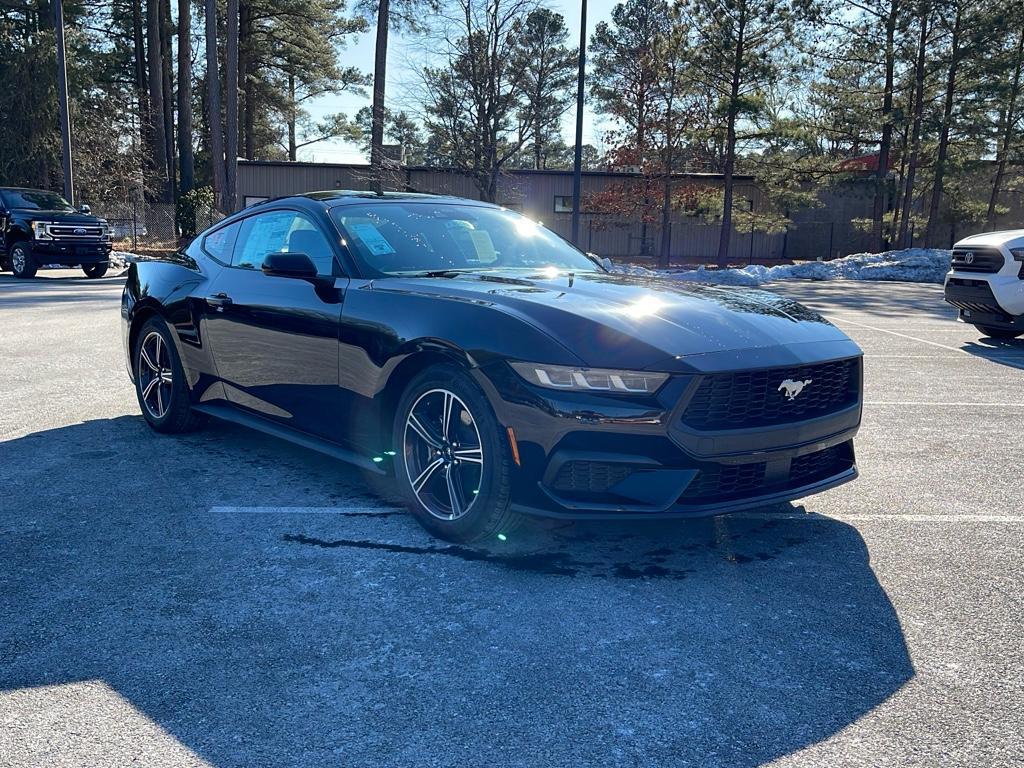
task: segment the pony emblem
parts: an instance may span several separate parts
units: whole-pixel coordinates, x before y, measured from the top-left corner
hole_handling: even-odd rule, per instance
[[[803,381],[796,381],[792,379],[785,379],[778,388],[778,391],[783,391],[786,398],[791,401],[796,399],[804,389],[808,385],[812,383],[811,379]]]

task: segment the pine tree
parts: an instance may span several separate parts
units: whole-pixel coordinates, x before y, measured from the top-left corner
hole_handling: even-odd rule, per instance
[[[550,10],[541,8],[530,12],[517,32],[518,42],[515,53],[515,65],[522,77],[523,109],[519,119],[528,124],[527,131],[530,151],[533,158],[533,168],[540,169],[546,167],[548,152],[561,141],[561,118],[573,100],[577,71],[578,51],[566,45],[569,33],[562,16]]]

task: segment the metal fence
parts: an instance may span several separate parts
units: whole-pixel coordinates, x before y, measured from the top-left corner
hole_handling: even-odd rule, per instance
[[[191,239],[191,234],[183,234],[181,223],[177,220],[175,205],[170,203],[152,203],[132,201],[97,204],[93,208],[93,213],[107,220],[113,231],[115,249],[127,251],[155,251],[172,252]],[[195,213],[195,232],[200,232],[224,217],[213,208],[202,208]]]
[[[826,260],[870,249],[870,234],[858,230],[850,224],[835,222],[804,222],[791,225],[781,232],[733,231],[730,240],[728,262],[732,265],[787,263],[791,261]],[[661,250],[662,234],[660,225],[631,221],[615,221],[605,217],[583,215],[581,219],[581,247],[604,257],[638,263],[657,262]],[[721,225],[682,221],[671,222],[669,234],[669,265],[674,266],[716,263],[721,233]]]

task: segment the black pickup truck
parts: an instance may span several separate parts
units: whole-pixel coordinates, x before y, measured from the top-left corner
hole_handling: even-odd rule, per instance
[[[107,272],[112,245],[112,232],[106,221],[90,214],[87,206],[76,209],[58,194],[48,191],[20,188],[0,187],[0,271],[11,270],[18,278],[32,278],[41,265],[81,266],[89,278],[101,277]]]

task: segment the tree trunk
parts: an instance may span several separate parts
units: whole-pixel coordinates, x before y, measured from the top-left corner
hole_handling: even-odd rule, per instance
[[[295,83],[295,78],[293,73],[289,73],[288,78],[289,107],[288,122],[288,146],[289,160],[293,162],[297,160],[296,110]]]
[[[886,23],[885,78],[882,115],[883,124],[875,180],[872,229],[872,249],[877,252],[884,250],[883,223],[888,187],[887,180],[889,169],[889,158],[892,140],[893,124],[892,120],[895,60],[895,31],[897,22],[898,0],[891,0]]]
[[[237,166],[239,135],[238,114],[239,9],[238,0],[227,0],[226,61],[226,123],[225,127],[226,141],[226,208],[229,213],[237,210]]]
[[[180,193],[186,193],[194,189],[194,171],[192,111],[191,34],[191,0],[178,0],[178,65],[177,70],[178,78],[178,134],[180,177]]]
[[[1024,66],[1024,28],[1019,34],[1016,55],[1016,59],[1010,94],[1005,110],[1005,117],[1003,125],[1000,145],[997,151],[996,166],[996,171],[986,215],[986,230],[992,230],[995,226],[996,209],[1007,163],[1008,156],[1018,116],[1016,108],[1021,89],[1022,66]]]
[[[908,163],[901,217],[896,247],[901,248],[909,248],[908,235],[908,226],[917,166],[920,152],[920,141],[923,110],[928,24],[930,8],[927,0],[920,5],[920,33],[915,72],[914,112],[912,129],[910,158]]]
[[[370,159],[373,191],[377,194],[381,194],[383,190],[383,139],[385,112],[385,84],[390,15],[390,0],[379,0],[378,5],[375,50],[371,134],[371,154]]]
[[[254,160],[256,147],[255,130],[256,102],[255,91],[255,80],[252,75],[253,64],[252,47],[252,12],[250,3],[244,0],[239,3],[239,39],[238,44],[239,66],[239,80],[243,94],[242,103],[242,131],[244,139],[244,155],[247,160]]]
[[[153,164],[156,180],[157,199],[166,201],[165,197],[167,188],[167,148],[163,106],[164,102],[161,51],[161,0],[146,0],[147,60],[150,111],[149,115],[150,133],[152,137]]]
[[[163,96],[163,112],[166,162],[167,166],[166,171],[167,184],[166,197],[168,201],[175,201],[177,196],[176,173],[176,158],[174,112],[174,93],[172,79],[172,47],[171,40],[173,29],[170,14],[169,0],[160,0],[161,12],[161,72]]]
[[[934,179],[927,219],[927,245],[934,248],[940,245],[938,227],[939,211],[943,193],[943,182],[947,158],[958,67],[960,60],[960,41],[961,11],[958,5],[952,32],[950,65],[948,69],[941,128],[934,172]]]
[[[734,176],[736,145],[736,126],[739,104],[739,93],[745,48],[746,3],[742,3],[738,24],[738,31],[728,108],[723,187],[724,185],[722,226],[716,264],[720,267],[727,266],[730,248],[732,224],[732,211],[734,191]]]
[[[220,81],[216,35],[217,31],[217,0],[206,0],[206,14],[205,25],[206,43],[208,122],[210,133],[210,159],[217,210],[225,211],[227,207],[225,197],[226,188],[222,122],[221,115],[221,102]]]
[[[152,134],[150,120],[150,111],[147,87],[147,78],[145,38],[142,9],[142,0],[131,0],[134,72],[136,95],[138,103],[139,136],[143,157],[147,159],[153,157],[152,146]]]

